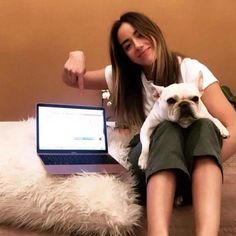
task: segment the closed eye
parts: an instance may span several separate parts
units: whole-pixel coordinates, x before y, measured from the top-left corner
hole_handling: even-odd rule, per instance
[[[128,51],[131,47],[131,43],[126,43],[123,47],[125,51]]]
[[[175,104],[177,100],[176,99],[171,97],[172,98],[168,98],[167,101],[168,104],[171,105]]]

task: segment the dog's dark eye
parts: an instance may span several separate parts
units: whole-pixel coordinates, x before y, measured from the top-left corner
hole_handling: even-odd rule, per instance
[[[176,103],[176,99],[172,98],[168,98],[170,99],[167,99],[167,103],[170,105],[172,105]]]
[[[198,96],[194,96],[191,100],[196,103],[197,102],[199,101],[199,97]]]

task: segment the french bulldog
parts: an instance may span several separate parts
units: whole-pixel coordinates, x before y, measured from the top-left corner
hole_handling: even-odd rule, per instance
[[[186,128],[192,124],[195,120],[202,118],[208,118],[217,126],[220,131],[221,135],[225,138],[229,136],[229,132],[226,128],[218,119],[213,117],[207,110],[200,98],[203,93],[203,75],[201,71],[200,71],[194,83],[184,83],[172,84],[166,87],[158,86],[152,84],[153,91],[153,95],[156,100],[152,109],[143,124],[140,131],[140,140],[142,144],[142,148],[138,163],[139,167],[144,170],[147,166],[147,164],[149,153],[150,137],[155,127],[162,121],[167,120],[178,123],[181,127]]]

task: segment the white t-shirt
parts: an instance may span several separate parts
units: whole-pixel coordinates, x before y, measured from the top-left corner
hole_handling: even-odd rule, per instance
[[[203,75],[203,89],[204,89],[214,82],[218,81],[217,79],[207,67],[198,61],[194,59],[188,58],[184,58],[180,63],[181,78],[178,80],[181,82],[190,83],[188,82],[193,82],[197,77],[199,71],[202,71]],[[144,111],[146,115],[148,115],[152,108],[155,101],[154,97],[152,95],[151,85],[152,81],[146,79],[146,76],[142,72],[141,77],[143,85],[144,103]],[[105,68],[105,77],[108,87],[108,88],[112,93],[112,66],[110,65]]]

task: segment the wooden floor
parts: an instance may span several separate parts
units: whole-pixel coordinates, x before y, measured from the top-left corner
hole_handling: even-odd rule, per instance
[[[220,236],[236,236],[236,154],[225,163],[224,164],[224,179],[222,199],[222,210],[221,219]],[[171,235],[176,236],[190,235],[194,235],[193,214],[191,207],[185,207],[179,208],[174,210],[172,221],[171,230]]]

